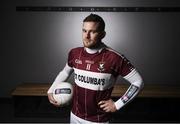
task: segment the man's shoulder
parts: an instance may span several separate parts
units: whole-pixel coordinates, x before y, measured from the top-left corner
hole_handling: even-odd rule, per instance
[[[69,53],[75,53],[75,54],[80,52],[85,48],[83,47],[75,47],[77,48],[72,48]]]
[[[108,53],[112,55],[110,56],[114,56],[124,58],[124,55],[117,51],[109,47],[107,47],[105,48]]]

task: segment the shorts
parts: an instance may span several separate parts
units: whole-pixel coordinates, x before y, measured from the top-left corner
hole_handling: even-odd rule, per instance
[[[78,117],[71,112],[70,120],[70,124],[109,124],[109,122],[103,122],[97,123],[99,122],[94,122],[88,121]]]

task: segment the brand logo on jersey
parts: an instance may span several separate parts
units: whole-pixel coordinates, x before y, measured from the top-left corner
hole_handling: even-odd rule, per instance
[[[80,64],[82,64],[82,60],[76,59],[75,58],[75,63]]]
[[[89,60],[85,60],[85,63],[92,64],[94,64],[94,61]]]
[[[106,70],[105,69],[104,66],[105,62],[99,62],[99,66],[98,69],[97,67],[98,71],[102,72]]]

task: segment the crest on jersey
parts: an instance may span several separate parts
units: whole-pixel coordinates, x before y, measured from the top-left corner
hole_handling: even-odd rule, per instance
[[[104,66],[105,62],[99,62],[99,66],[98,69],[97,67],[98,71],[102,72],[106,70],[105,69]]]

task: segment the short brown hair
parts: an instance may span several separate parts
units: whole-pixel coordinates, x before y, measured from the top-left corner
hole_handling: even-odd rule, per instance
[[[83,22],[98,22],[99,24],[99,28],[98,26],[99,30],[98,28],[99,31],[104,31],[105,29],[105,23],[103,19],[103,18],[96,14],[92,14],[92,13],[84,19]]]

